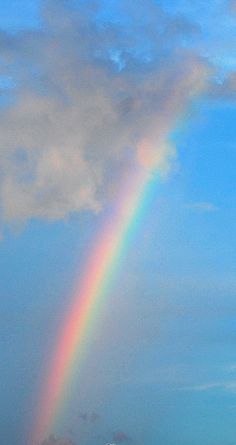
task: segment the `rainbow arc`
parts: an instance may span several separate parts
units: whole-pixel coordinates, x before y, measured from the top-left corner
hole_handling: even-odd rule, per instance
[[[53,354],[49,369],[43,382],[35,426],[30,438],[30,445],[39,445],[42,441],[53,429],[62,409],[67,389],[71,381],[74,368],[82,366],[85,345],[87,340],[92,334],[95,322],[112,286],[114,276],[121,261],[125,251],[129,245],[129,241],[132,236],[132,229],[140,215],[147,199],[150,180],[150,174],[140,168],[132,174],[125,186],[117,203],[115,210],[105,223],[99,235],[84,271],[82,280],[78,285],[58,336],[57,347]]]

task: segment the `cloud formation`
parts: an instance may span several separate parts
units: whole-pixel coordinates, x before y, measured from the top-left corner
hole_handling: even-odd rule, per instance
[[[52,220],[64,218],[72,213],[85,209],[96,211],[100,209],[120,171],[136,163],[149,170],[156,169],[167,172],[171,160],[175,155],[175,149],[169,140],[169,135],[194,95],[202,89],[208,74],[208,67],[200,58],[181,47],[182,41],[198,31],[184,20],[168,16],[152,0],[132,2],[120,2],[119,7],[120,20],[119,25],[112,20],[98,19],[100,2],[82,2],[77,10],[69,6],[70,2],[59,0],[45,0],[42,5],[42,25],[40,29],[14,34],[0,33],[1,54],[1,72],[13,86],[8,89],[8,99],[3,102],[0,111],[0,213],[2,222],[26,221],[33,218]]]

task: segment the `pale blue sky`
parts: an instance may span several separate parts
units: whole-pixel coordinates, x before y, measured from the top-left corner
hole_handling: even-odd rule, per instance
[[[213,98],[207,93],[196,100],[193,106],[169,136],[178,151],[171,173],[163,180],[153,180],[152,197],[114,283],[113,289],[97,322],[95,336],[91,341],[83,368],[68,392],[68,401],[57,433],[65,436],[69,433],[77,445],[103,445],[112,439],[114,431],[124,431],[138,445],[234,445],[236,429],[236,359],[235,348],[236,336],[235,269],[236,265],[235,232],[236,207],[235,182],[236,149],[235,126],[236,110],[233,89],[232,96]],[[1,224],[3,234],[0,246],[1,344],[1,362],[0,441],[6,445],[26,445],[26,437],[32,423],[32,410],[37,402],[39,380],[47,367],[58,326],[63,319],[63,314],[93,243],[103,216],[89,210],[75,212],[54,222],[48,222],[47,218],[27,217],[25,225],[17,220]],[[214,69],[213,78],[219,77],[236,68],[235,37],[236,18],[225,1],[193,1],[176,0],[159,2],[170,14],[179,14],[202,28],[200,34],[189,35],[183,45],[203,56]],[[14,34],[40,27],[41,20],[38,15],[38,1],[0,1],[0,25],[3,30]],[[99,420],[94,425],[87,425],[79,418],[80,412],[99,413]],[[117,21],[116,2],[112,2],[113,10],[103,10],[98,19]],[[7,101],[2,103],[2,114],[8,102],[8,88],[2,92]],[[21,66],[18,61],[14,68],[22,75]]]

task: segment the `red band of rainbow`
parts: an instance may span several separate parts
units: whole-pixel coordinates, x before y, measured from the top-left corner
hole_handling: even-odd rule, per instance
[[[52,429],[63,402],[65,389],[69,381],[75,359],[77,363],[81,361],[83,350],[83,343],[89,333],[93,318],[98,317],[98,311],[108,293],[118,263],[128,241],[133,222],[142,208],[141,203],[148,189],[149,177],[145,171],[138,171],[129,181],[129,185],[122,197],[112,218],[106,223],[95,247],[86,266],[83,280],[79,284],[78,289],[74,296],[57,341],[57,347],[53,355],[50,367],[43,385],[35,426],[30,439],[30,445],[38,445]]]

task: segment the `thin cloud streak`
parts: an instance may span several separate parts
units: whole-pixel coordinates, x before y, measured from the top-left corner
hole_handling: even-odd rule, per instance
[[[191,210],[194,210],[202,212],[214,212],[220,209],[214,204],[210,202],[204,201],[199,201],[201,202],[197,202],[188,204],[187,203],[184,207]]]
[[[184,387],[178,388],[178,390],[183,391],[188,391],[203,392],[213,390],[220,390],[227,391],[232,393],[236,393],[236,379],[235,381],[223,382],[211,382],[204,384],[197,385]]]

